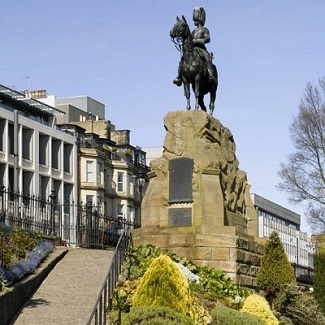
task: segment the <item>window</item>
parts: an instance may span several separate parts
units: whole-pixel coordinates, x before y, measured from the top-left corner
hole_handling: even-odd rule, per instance
[[[8,124],[8,142],[9,154],[14,154],[14,125],[12,124]]]
[[[60,161],[61,153],[60,149],[61,147],[61,141],[57,139],[52,139],[52,168],[60,170],[61,166],[60,165],[61,159]]]
[[[127,194],[132,195],[133,195],[133,188],[134,186],[133,181],[134,177],[130,174],[128,174],[128,187],[129,193]]]
[[[91,207],[93,204],[93,195],[86,195],[86,205]]]
[[[72,161],[73,161],[72,157],[73,149],[73,145],[65,143],[64,144],[64,172],[71,173],[72,169]]]
[[[102,178],[103,164],[99,162],[97,162],[97,182],[98,184],[102,184]]]
[[[4,144],[5,132],[5,128],[6,124],[4,119],[0,119],[0,151],[4,151]]]
[[[86,182],[93,182],[93,161],[88,161],[87,159],[86,164]]]
[[[39,136],[39,163],[43,165],[48,166],[49,162],[49,156],[48,152],[49,148],[49,136],[41,134]]]
[[[32,160],[33,148],[33,130],[25,128],[24,127],[22,131],[23,135],[22,140],[23,141],[22,150],[22,156],[23,158],[28,160]]]
[[[118,185],[117,183],[118,187],[118,191],[120,192],[123,192],[123,172],[118,172],[118,181],[117,179]]]
[[[127,221],[130,222],[132,221],[133,217],[133,207],[129,205],[128,206],[128,210]]]
[[[98,212],[102,213],[103,211],[102,212],[103,204],[103,198],[99,196],[97,196],[97,206]]]
[[[119,206],[118,204],[117,211],[118,217],[120,218],[122,217],[123,219],[124,212],[123,214],[124,206],[125,205],[121,204]]]

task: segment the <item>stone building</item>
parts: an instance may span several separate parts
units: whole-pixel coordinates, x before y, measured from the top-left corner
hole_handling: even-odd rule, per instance
[[[140,147],[131,145],[130,130],[117,130],[112,122],[105,119],[105,105],[87,96],[68,97],[62,98],[47,95],[46,92],[32,91],[30,96],[38,95],[40,100],[57,108],[66,113],[57,118],[59,125],[79,138],[78,144],[79,150],[79,202],[95,205],[102,214],[111,218],[120,218],[132,223],[139,224],[140,214],[140,203],[143,187],[139,182],[142,173],[148,170],[146,163],[146,153]]]

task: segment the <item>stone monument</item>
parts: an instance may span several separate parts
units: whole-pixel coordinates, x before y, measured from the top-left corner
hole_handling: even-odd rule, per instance
[[[193,260],[199,264],[214,267],[225,272],[239,284],[248,287],[256,287],[256,275],[264,247],[255,240],[257,233],[257,218],[255,209],[250,196],[250,186],[245,172],[239,169],[239,162],[236,156],[236,146],[231,132],[212,116],[218,81],[217,71],[212,62],[212,55],[207,51],[205,44],[210,42],[209,30],[205,26],[205,11],[201,6],[193,10],[193,20],[196,28],[191,32],[184,16],[178,18],[170,33],[172,39],[182,52],[182,58],[179,64],[178,75],[174,81],[177,86],[184,84],[184,91],[187,102],[186,110],[171,112],[166,115],[164,122],[166,132],[163,155],[151,162],[151,170],[148,174],[149,182],[141,206],[141,228],[133,230],[133,241],[135,245],[147,243],[166,248],[175,253]],[[192,85],[196,99],[195,111],[190,111],[190,85]],[[210,92],[210,116],[206,112],[203,96]]]
[[[142,227],[133,231],[133,244],[149,243],[161,247],[167,248],[173,252],[191,259],[199,264],[212,266],[225,272],[232,278],[237,280],[240,284],[254,288],[256,280],[255,276],[264,247],[253,240],[257,230],[257,217],[250,195],[250,186],[245,172],[239,169],[239,162],[235,154],[236,146],[231,132],[218,121],[201,110],[193,111],[173,111],[166,115],[164,121],[166,132],[163,155],[151,162],[151,170],[148,174],[149,182],[142,202],[141,213]]]

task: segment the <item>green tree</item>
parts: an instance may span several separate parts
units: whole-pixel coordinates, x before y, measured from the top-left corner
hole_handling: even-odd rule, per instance
[[[257,274],[257,284],[259,288],[265,291],[265,297],[272,307],[274,300],[277,296],[283,284],[291,283],[295,283],[295,277],[293,269],[287,257],[282,244],[279,236],[277,232],[272,232],[266,244],[265,249],[265,253],[261,260],[260,268]]]
[[[325,325],[325,316],[322,312],[313,294],[306,290],[302,287],[295,284],[288,284],[283,286],[274,303],[275,310],[279,313],[277,315],[280,320],[288,320],[285,324],[304,325]]]
[[[325,313],[325,236],[323,236],[323,238],[322,243],[320,247],[316,252],[314,256],[314,283],[313,287],[314,289],[315,297],[321,310]]]
[[[293,144],[295,148],[295,152],[288,156],[286,163],[281,164],[279,172],[282,181],[278,186],[279,189],[287,192],[291,202],[298,203],[304,202],[307,203],[307,208],[305,213],[309,222],[314,230],[325,230],[325,199],[324,195],[325,181],[325,77],[319,80],[319,85],[307,84],[304,95],[300,103],[298,115],[294,118],[289,130]]]

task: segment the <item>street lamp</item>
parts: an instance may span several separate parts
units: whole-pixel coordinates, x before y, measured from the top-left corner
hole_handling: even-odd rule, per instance
[[[139,202],[139,210],[138,219],[135,225],[137,228],[141,227],[141,206],[143,195],[143,191],[146,181],[145,176],[146,174],[142,171],[140,172],[139,173],[139,177],[138,175],[137,182],[138,184],[140,197]]]
[[[55,202],[56,198],[55,189],[52,189],[51,192],[51,194],[49,195],[51,211],[50,220],[50,233],[52,236],[56,236],[55,223]]]

